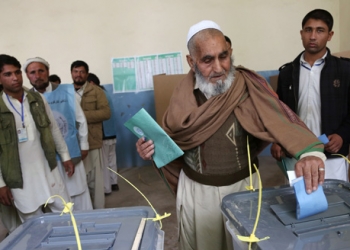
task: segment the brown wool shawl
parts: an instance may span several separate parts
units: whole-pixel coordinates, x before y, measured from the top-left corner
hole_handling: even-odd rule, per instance
[[[235,72],[235,78],[229,90],[222,94],[211,98],[202,105],[198,107],[193,91],[194,87],[194,75],[191,70],[187,75],[175,88],[168,108],[163,117],[163,128],[182,150],[187,150],[199,146],[218,130],[232,112],[233,112],[244,129],[255,137],[263,141],[279,143],[289,153],[298,159],[300,155],[307,152],[316,151],[323,152],[323,145],[298,117],[295,113],[288,108],[284,103],[279,100],[277,95],[266,82],[265,79],[254,72],[238,65]],[[183,163],[181,158],[162,168],[162,173],[166,178],[171,189],[176,193],[177,178]]]

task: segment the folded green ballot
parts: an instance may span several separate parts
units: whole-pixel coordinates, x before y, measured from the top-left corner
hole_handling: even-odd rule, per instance
[[[153,140],[155,147],[155,152],[153,156],[152,156],[155,163],[158,168],[162,167],[184,154],[184,153],[176,144],[165,132],[147,112],[147,111],[142,108],[142,109],[126,122],[124,124],[127,128],[139,138],[144,137],[148,140]]]

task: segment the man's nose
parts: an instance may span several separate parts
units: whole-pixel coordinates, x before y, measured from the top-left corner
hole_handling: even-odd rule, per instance
[[[309,38],[314,39],[316,38],[317,31],[315,30],[314,29],[311,33],[311,37]]]
[[[222,72],[223,68],[220,62],[220,60],[216,59],[213,64],[213,71],[216,73]]]

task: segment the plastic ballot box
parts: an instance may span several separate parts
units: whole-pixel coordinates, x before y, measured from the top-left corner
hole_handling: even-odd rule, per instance
[[[328,202],[328,210],[299,220],[296,217],[296,200],[294,189],[289,186],[283,186],[279,188],[271,188],[263,189],[260,216],[254,236],[259,239],[269,237],[269,239],[256,242],[251,244],[251,249],[272,250],[329,250],[350,249],[350,184],[344,181],[332,180],[326,180],[322,186]],[[237,235],[244,236],[250,236],[253,230],[257,214],[258,206],[258,189],[254,192],[249,191],[230,194],[223,198],[221,208],[222,212],[227,219],[226,226],[232,237],[235,250],[249,249],[247,243],[238,239]]]
[[[80,237],[81,245],[82,249],[110,250],[114,249],[129,250],[133,248],[137,233],[141,231],[140,241],[136,249],[141,250],[162,250],[164,247],[164,232],[159,229],[159,222],[154,222],[151,220],[146,220],[143,230],[139,231],[142,218],[154,218],[156,213],[149,207],[125,207],[127,208],[102,209],[87,211],[78,211],[73,213],[75,218]],[[27,221],[19,227],[0,243],[0,249],[16,249],[48,249],[52,250],[57,249],[63,249],[68,250],[78,249],[76,238],[71,220],[70,214],[61,215],[56,213],[49,213],[42,216],[33,218]]]

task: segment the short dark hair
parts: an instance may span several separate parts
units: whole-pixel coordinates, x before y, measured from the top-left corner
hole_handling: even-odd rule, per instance
[[[15,57],[4,54],[0,54],[0,72],[2,72],[4,65],[12,65],[19,68],[20,69],[21,69],[21,65],[20,63]]]
[[[100,85],[100,81],[98,77],[93,73],[89,73],[88,78],[87,76],[87,81],[89,82],[93,81],[92,82],[99,86]]]
[[[57,82],[61,83],[61,80],[59,76],[55,74],[49,76],[49,81],[52,82]]]
[[[324,22],[328,27],[329,31],[332,31],[333,25],[333,18],[331,14],[327,11],[322,9],[316,9],[312,11],[311,11],[303,18],[302,23],[302,28],[303,28],[307,21],[310,19],[320,20]]]
[[[89,68],[88,64],[83,61],[79,60],[75,61],[71,64],[71,72],[73,69],[74,68],[83,66],[88,74],[89,70]]]
[[[229,37],[225,35],[224,37],[225,37],[226,42],[228,42],[232,48],[232,43],[230,38]]]

